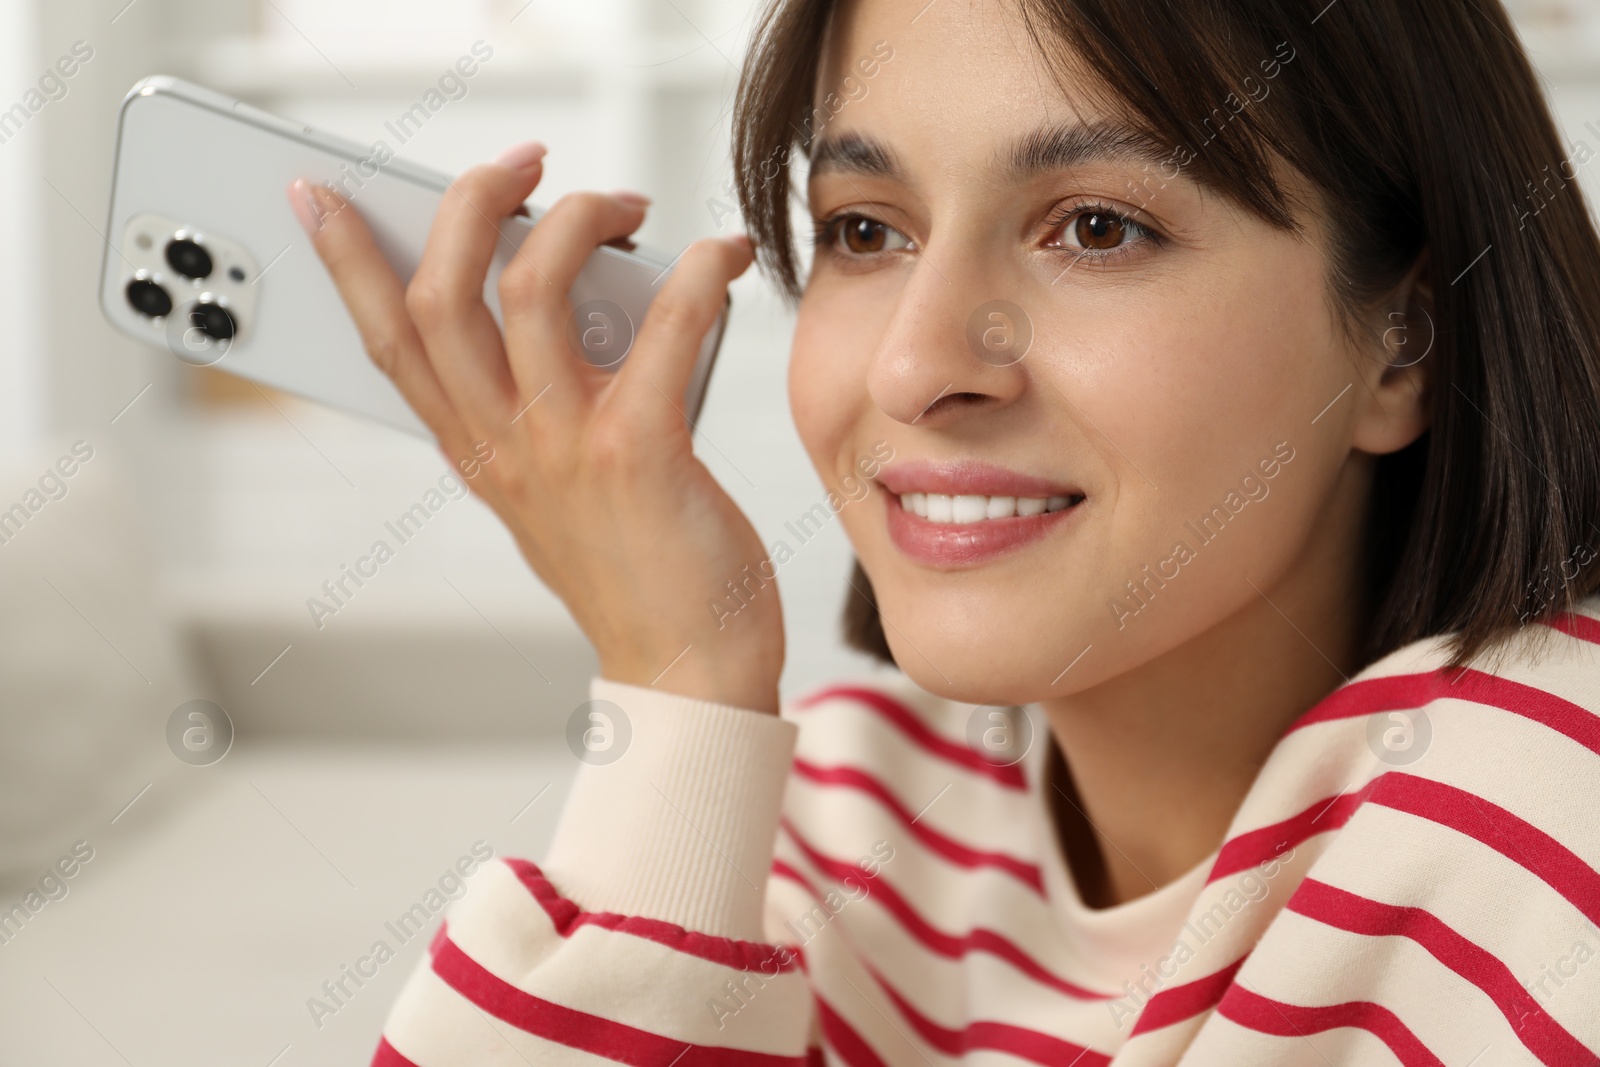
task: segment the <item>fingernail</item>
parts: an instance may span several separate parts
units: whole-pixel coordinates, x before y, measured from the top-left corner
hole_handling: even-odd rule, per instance
[[[314,234],[322,228],[327,217],[340,211],[347,203],[342,197],[326,185],[310,183],[304,179],[297,179],[289,185],[288,196],[291,208],[302,227],[309,234]]]
[[[611,195],[615,198],[624,202],[638,206],[643,207],[648,205],[652,202],[650,198],[644,195],[633,191],[622,190],[613,192]]]
[[[292,210],[298,222],[308,234],[313,234],[320,229],[319,209],[312,197],[309,183],[302,179],[296,179],[287,187],[287,197]]]
[[[495,163],[514,170],[530,169],[541,161],[547,153],[547,146],[534,140],[509,147],[496,158]]]

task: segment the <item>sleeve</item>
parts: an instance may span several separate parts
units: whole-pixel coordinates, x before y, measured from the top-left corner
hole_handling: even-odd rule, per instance
[[[390,1012],[373,1067],[507,1064],[690,1063],[803,1067],[813,1020],[810,993],[796,953],[764,939],[761,913],[796,732],[794,724],[766,714],[596,678],[591,687],[594,729],[607,732],[604,748],[583,760],[543,867],[518,859],[495,860],[475,872]]]

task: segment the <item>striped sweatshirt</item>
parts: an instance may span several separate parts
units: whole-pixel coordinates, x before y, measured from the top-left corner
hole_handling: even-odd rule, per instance
[[[1600,1065],[1600,597],[1547,625],[1530,627],[1462,671],[1447,671],[1443,639],[1416,642],[1372,664],[1301,715],[1275,745],[1214,853],[1177,880],[1121,905],[1092,910],[1078,896],[1054,829],[1044,776],[1050,744],[1039,709],[1021,709],[1037,727],[1022,757],[1002,762],[973,740],[975,708],[927,695],[899,674],[818,690],[773,716],[596,679],[591,694],[622,709],[632,736],[621,758],[581,767],[546,860],[498,859],[476,872],[390,1012],[374,1067],[625,1063],[660,1067],[1011,1064],[1113,1067],[1284,1065]]]

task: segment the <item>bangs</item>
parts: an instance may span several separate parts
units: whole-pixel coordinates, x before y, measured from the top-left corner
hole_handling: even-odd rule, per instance
[[[1287,35],[1240,19],[1236,10],[1225,24],[1209,17],[1209,4],[1174,6],[1152,0],[1119,0],[1114,7],[1092,0],[1068,4],[1018,0],[1019,15],[1039,53],[1051,65],[1062,87],[1075,86],[1108,114],[1169,149],[1161,165],[1147,169],[1145,186],[1154,196],[1162,185],[1183,175],[1215,191],[1279,229],[1298,232],[1293,199],[1276,177],[1275,155],[1294,166],[1295,147],[1283,105],[1288,83],[1281,77],[1301,56]]]
[[[1091,102],[1145,139],[1165,147],[1160,161],[1146,165],[1140,195],[1147,204],[1180,175],[1209,188],[1280,229],[1298,233],[1295,201],[1278,179],[1275,155],[1293,166],[1308,153],[1294,143],[1292,118],[1283,111],[1284,73],[1302,57],[1290,34],[1242,20],[1236,10],[1209,17],[1210,4],[1176,6],[1151,0],[1059,4],[1044,0],[1017,0],[1016,11],[1035,46],[1063,87],[1089,93]],[[789,214],[794,154],[809,158],[814,142],[813,99],[835,3],[831,0],[794,0],[769,6],[756,30],[733,111],[735,182],[762,265],[792,300],[802,289]]]

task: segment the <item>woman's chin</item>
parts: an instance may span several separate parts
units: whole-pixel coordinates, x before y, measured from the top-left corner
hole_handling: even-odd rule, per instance
[[[1065,643],[1051,642],[1044,648],[1036,637],[1028,644],[993,634],[961,636],[906,633],[886,626],[886,637],[898,667],[920,688],[947,699],[974,705],[1021,705],[1068,694],[1081,686],[1090,672],[1082,670],[1083,642],[1068,652]]]

